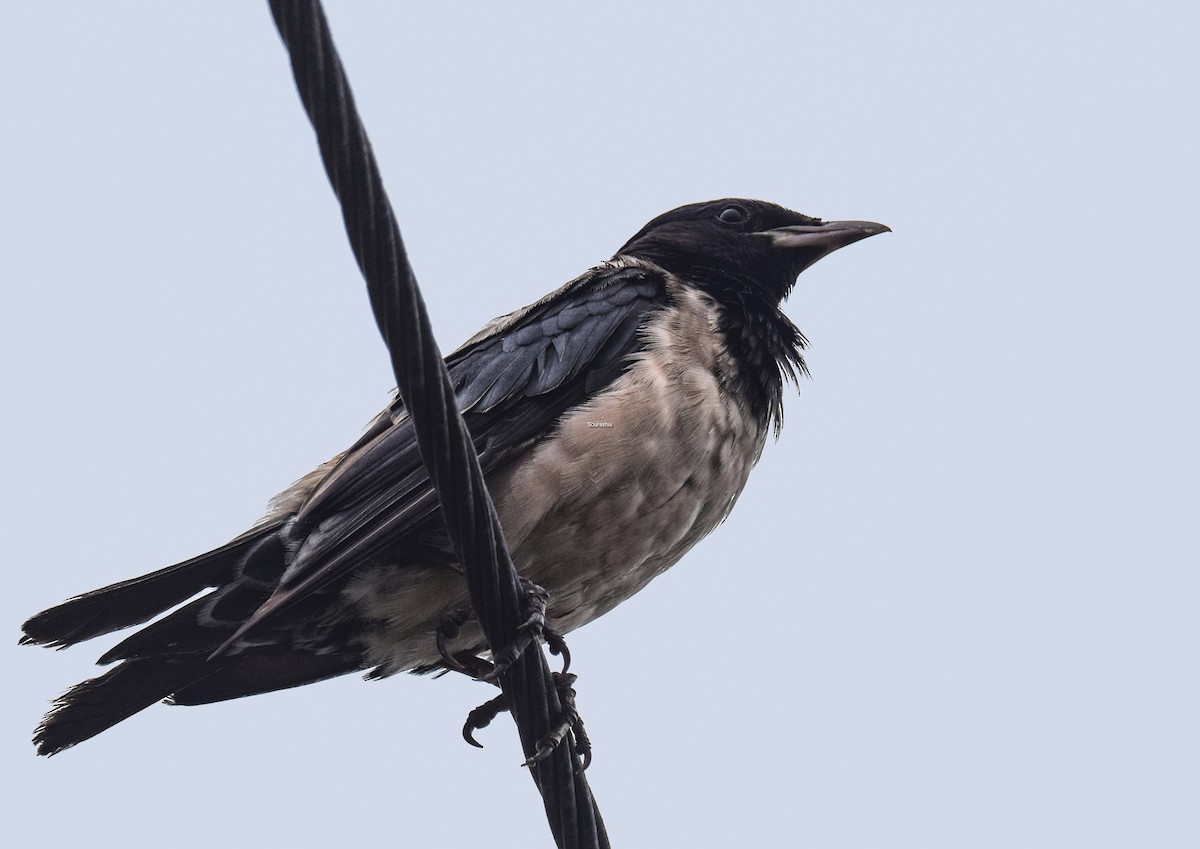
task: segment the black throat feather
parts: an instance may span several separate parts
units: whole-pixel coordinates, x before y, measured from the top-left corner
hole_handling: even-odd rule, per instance
[[[639,260],[651,262],[712,297],[721,309],[717,329],[723,334],[730,357],[740,370],[738,390],[744,394],[752,412],[763,424],[772,426],[777,437],[782,427],[783,415],[782,394],[785,380],[798,385],[799,377],[809,375],[802,353],[807,344],[806,338],[781,310],[780,305],[795,284],[799,271],[790,264],[786,255],[756,254],[738,261],[715,261],[703,251],[683,250],[672,240],[661,244],[652,237],[636,238],[636,247],[628,253]]]
[[[689,280],[713,296],[721,308],[717,327],[724,336],[730,356],[739,367],[741,387],[753,413],[761,421],[772,426],[777,438],[783,425],[783,386],[786,381],[798,386],[800,377],[810,375],[802,354],[809,341],[781,310],[780,303],[787,292],[778,292],[752,276],[731,275],[727,269],[694,269]]]
[[[783,385],[786,381],[798,386],[800,377],[810,375],[802,353],[808,341],[776,304],[754,297],[747,297],[739,303],[724,302],[720,328],[723,332],[732,357],[739,366],[745,391],[753,413],[772,426],[777,438],[783,425]]]

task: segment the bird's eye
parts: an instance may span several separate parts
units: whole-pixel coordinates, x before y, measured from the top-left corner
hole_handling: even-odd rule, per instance
[[[717,217],[723,223],[735,225],[745,223],[749,218],[749,213],[745,208],[738,206],[730,206],[721,210]]]

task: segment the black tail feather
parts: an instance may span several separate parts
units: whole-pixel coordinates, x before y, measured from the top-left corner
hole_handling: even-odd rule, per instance
[[[240,619],[224,622],[212,618],[211,609],[216,599],[210,593],[184,606],[169,615],[132,634],[100,657],[97,662],[103,665],[114,661],[184,654],[210,654],[236,630]],[[250,586],[246,588],[243,617],[248,616],[270,595],[270,589]]]
[[[171,694],[221,670],[222,662],[208,663],[202,658],[176,659],[156,659],[126,661],[104,675],[78,684],[56,700],[54,706],[34,732],[34,742],[39,755],[52,755],[98,734]]]
[[[24,623],[21,643],[62,647],[143,622],[205,589],[230,581],[242,556],[263,537],[274,532],[278,526],[267,526],[258,529],[206,554],[158,571],[83,594],[35,615]]]
[[[296,652],[260,650],[254,653],[227,658],[225,667],[218,672],[174,693],[169,700],[172,705],[200,705],[269,692],[313,683],[356,671],[363,667],[358,652],[320,655]]]

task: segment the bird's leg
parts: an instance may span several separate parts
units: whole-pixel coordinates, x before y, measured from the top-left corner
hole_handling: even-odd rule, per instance
[[[463,625],[476,618],[474,611],[466,608],[452,611],[444,616],[437,627],[436,636],[438,650],[447,668],[499,686],[499,677],[533,644],[540,638],[546,642],[551,654],[563,657],[563,669],[553,675],[563,710],[557,722],[538,743],[534,753],[524,762],[524,766],[532,766],[550,755],[568,734],[572,734],[581,761],[577,769],[582,772],[590,765],[592,748],[576,706],[574,684],[578,677],[567,672],[571,661],[570,653],[562,634],[547,625],[546,610],[549,594],[545,589],[524,578],[519,578],[530,612],[511,643],[493,655],[494,660],[490,663],[469,650],[450,653],[447,643],[459,636]],[[472,746],[483,747],[474,739],[473,732],[488,726],[499,713],[509,709],[506,696],[502,693],[474,709],[468,714],[462,730],[463,738]]]
[[[494,683],[531,644],[541,637],[552,654],[563,658],[562,674],[566,674],[570,665],[570,652],[562,635],[547,624],[545,615],[549,594],[545,589],[524,578],[518,578],[530,611],[527,620],[519,626],[515,638],[501,650],[493,653],[493,662],[489,664],[470,652],[463,651],[451,654],[446,642],[459,636],[463,625],[476,618],[474,611],[468,608],[456,609],[443,616],[436,630],[437,648],[447,668]]]
[[[568,673],[554,673],[554,680],[563,710],[558,721],[538,743],[534,753],[524,762],[524,766],[532,766],[549,756],[568,734],[572,734],[581,761],[576,769],[581,772],[587,769],[591,762],[592,748],[576,706],[574,684],[578,676]],[[482,748],[473,736],[473,732],[489,725],[500,713],[509,709],[505,695],[501,694],[479,706],[469,713],[462,730],[463,737],[471,745]]]
[[[564,639],[560,633],[549,627],[546,621],[546,608],[550,594],[542,587],[522,577],[519,577],[520,586],[524,593],[529,610],[529,616],[518,628],[516,636],[508,645],[498,652],[493,652],[493,668],[483,679],[495,682],[519,658],[524,651],[540,637],[545,640],[551,653],[562,656],[564,662],[562,671],[565,675],[570,664],[570,654]]]
[[[557,723],[553,726],[548,734],[539,741],[536,751],[524,762],[524,766],[530,767],[549,756],[568,734],[572,734],[577,751],[581,759],[575,771],[581,772],[587,769],[590,764],[592,755],[592,746],[576,706],[576,692],[572,686],[577,679],[576,675],[568,673],[555,673],[554,677],[563,711]]]

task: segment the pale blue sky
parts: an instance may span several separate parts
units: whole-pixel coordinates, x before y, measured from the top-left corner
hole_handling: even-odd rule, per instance
[[[572,640],[581,706],[598,751],[590,776],[616,846],[1013,847],[1200,846],[1200,684],[1197,676],[1196,463],[1195,11],[1185,4],[1010,3],[985,10],[961,3],[856,4],[607,4],[583,11],[552,5],[330,3],[329,14],[444,349],[608,256],[652,216],[682,203],[729,195],[760,197],[824,217],[878,219],[896,232],[849,248],[804,273],[787,311],[812,340],[812,379],[787,398],[783,439],[769,447],[733,517],[668,575]],[[266,3],[144,4],[11,4],[0,39],[5,98],[1,273],[5,286],[6,589],[0,603],[13,644],[23,617],[75,593],[166,565],[220,544],[255,520],[269,496],[354,439],[388,396],[390,372]],[[36,759],[27,738],[50,698],[93,671],[106,639],[62,653],[9,647],[1,722],[11,844],[65,845],[89,839],[139,846],[431,844],[551,845],[509,721],[481,731],[482,752],[459,741],[464,714],[491,693],[465,680],[340,681],[201,709],[156,707],[52,761]]]

